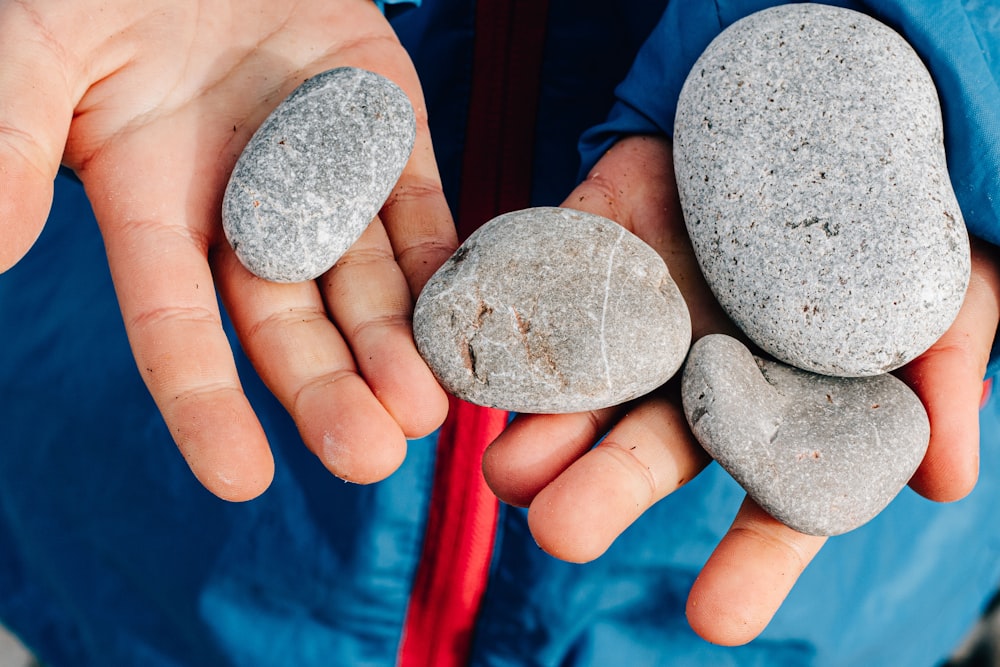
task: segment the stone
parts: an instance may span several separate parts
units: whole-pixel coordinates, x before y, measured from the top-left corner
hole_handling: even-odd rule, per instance
[[[682,402],[687,421],[700,444],[747,492],[768,513],[797,531],[815,535],[841,534],[862,525],[884,509],[909,481],[925,454],[930,434],[929,422],[921,401],[906,384],[891,374],[852,378],[839,378],[812,373],[754,356],[742,343],[728,336],[716,334],[699,339],[692,347],[682,377]]]
[[[314,279],[332,267],[364,231],[385,202],[407,162],[415,139],[415,115],[407,96],[396,84],[373,72],[345,66],[319,74],[303,82],[265,120],[247,144],[235,166],[224,195],[222,217],[225,234],[241,262],[257,276],[276,282],[296,282]]]
[[[611,220],[591,214],[563,208],[540,207],[503,214],[476,231],[432,277],[417,300],[412,320],[418,350],[447,392],[475,404],[526,413],[570,413],[617,405],[651,392],[673,376],[682,363],[692,337],[690,318],[682,296],[659,255],[642,240]]]
[[[729,316],[758,346],[780,360],[806,370],[838,376],[873,376],[897,368],[923,353],[952,323],[964,298],[970,271],[969,240],[946,168],[940,107],[933,82],[918,56],[900,36],[876,20],[849,10],[813,4],[794,4],[761,11],[733,24],[713,41],[691,70],[680,94],[674,129],[675,168],[685,221],[704,276]]]

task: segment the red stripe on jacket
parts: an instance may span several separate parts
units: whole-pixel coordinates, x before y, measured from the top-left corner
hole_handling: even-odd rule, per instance
[[[468,663],[476,620],[487,586],[499,508],[481,473],[481,459],[486,446],[504,429],[508,413],[451,399],[449,414],[439,436],[430,511],[423,549],[405,622],[398,663],[402,667],[457,667]],[[474,57],[469,115],[464,152],[458,219],[459,236],[464,240],[471,232],[496,215],[529,206],[535,123],[547,10],[546,0],[479,0],[476,4]]]

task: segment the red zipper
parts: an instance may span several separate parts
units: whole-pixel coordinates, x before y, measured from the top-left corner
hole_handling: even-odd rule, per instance
[[[504,411],[477,406],[451,398],[449,414],[439,434],[435,472],[424,544],[404,625],[398,660],[399,667],[459,667],[468,663],[476,619],[486,591],[500,505],[482,477],[481,460],[485,448],[505,427],[508,416]],[[458,213],[458,234],[463,240],[480,225],[498,214],[530,206],[532,161],[538,95],[548,4],[546,0],[480,0],[476,1],[472,80]]]
[[[452,398],[448,417],[440,432],[431,507],[420,564],[418,568],[404,629],[398,664],[402,667],[455,667],[466,664],[475,621],[486,586],[496,531],[499,504],[483,479],[480,463],[484,449],[503,430],[507,420],[507,412],[477,406]]]

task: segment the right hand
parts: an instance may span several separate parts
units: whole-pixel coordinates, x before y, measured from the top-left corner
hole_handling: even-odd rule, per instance
[[[654,504],[698,475],[710,460],[691,433],[683,413],[676,378],[660,390],[629,405],[575,414],[521,415],[487,448],[482,465],[488,483],[499,498],[513,505],[528,507],[528,525],[540,547],[557,558],[580,563],[598,558],[630,524]],[[972,281],[964,304],[953,326],[931,349],[899,372],[925,403],[931,423],[931,439],[926,456],[910,485],[933,501],[956,500],[972,490],[978,471],[978,403],[990,347],[1000,319],[1000,264],[991,248],[974,245]],[[802,534],[778,522],[748,497],[692,586],[685,609],[692,628],[707,641],[729,645],[748,643],[762,631],[827,538]],[[615,219],[659,251],[689,306],[694,340],[712,332],[742,337],[715,300],[699,270],[683,221],[673,174],[671,144],[664,137],[636,136],[623,139],[609,150],[563,205]]]
[[[0,1],[0,170],[4,186],[0,200],[0,271],[14,265],[36,239],[51,206],[53,180],[60,163],[70,166],[82,179],[98,220],[130,343],[140,372],[184,457],[203,484],[223,499],[254,498],[270,484],[274,466],[265,435],[242,390],[217,305],[217,288],[246,352],[265,382],[292,415],[307,446],[338,476],[356,482],[371,482],[391,474],[405,456],[406,438],[426,435],[439,425],[447,412],[447,398],[416,351],[409,323],[413,297],[458,244],[433,157],[422,94],[411,62],[386,20],[369,0],[309,0],[289,4],[266,0],[75,0]],[[310,75],[345,64],[376,71],[397,82],[409,95],[417,114],[417,140],[411,159],[379,217],[335,267],[314,282],[275,285],[254,277],[241,266],[223,237],[219,218],[222,194],[238,154],[263,119],[292,89]]]

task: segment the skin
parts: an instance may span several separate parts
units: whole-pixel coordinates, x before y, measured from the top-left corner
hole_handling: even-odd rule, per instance
[[[615,409],[572,415],[527,415],[519,417],[486,451],[483,468],[487,481],[498,496],[511,504],[528,507],[528,521],[533,535],[542,549],[563,560],[585,562],[598,558],[625,529],[647,509],[697,475],[709,461],[688,430],[675,387],[669,385],[661,393],[630,406],[626,412]],[[1000,314],[1000,274],[993,250],[977,242],[973,247],[973,275],[964,303],[954,324],[932,348],[898,372],[928,408],[932,434],[927,453],[910,486],[935,501],[954,501],[970,492],[978,478],[978,414],[986,365]],[[826,538],[804,535],[784,526],[747,499],[691,588],[686,609],[690,626],[707,641],[736,646],[752,640],[763,630]],[[691,310],[694,339],[713,332],[734,333],[733,326],[719,309],[699,272],[683,226],[676,189],[657,185],[673,182],[671,147],[666,138],[630,137],[613,146],[564,204],[615,219],[655,247],[669,266]]]
[[[126,329],[139,370],[190,469],[209,490],[227,500],[245,500],[260,494],[272,481],[273,460],[263,431],[242,390],[216,303],[220,295],[244,347],[263,380],[294,417],[305,443],[335,475],[354,482],[374,482],[394,472],[405,455],[406,439],[431,433],[445,418],[448,400],[417,353],[410,329],[412,296],[458,244],[433,156],[420,87],[411,63],[385,19],[368,0],[316,0],[291,3],[151,0],[2,2],[0,10],[0,170],[5,188],[0,203],[0,271],[12,266],[36,239],[51,203],[53,179],[60,162],[72,168],[83,181],[100,225]],[[416,106],[418,134],[413,155],[378,219],[336,267],[316,281],[280,286],[255,278],[238,263],[220,231],[220,202],[232,166],[251,134],[278,102],[309,75],[347,64],[377,71],[401,85]]]
[[[96,213],[136,364],[191,470],[210,491],[229,501],[253,498],[270,484],[274,465],[263,430],[242,391],[216,302],[221,297],[242,344],[263,380],[294,417],[304,441],[334,475],[354,482],[374,482],[392,473],[405,455],[405,438],[431,433],[445,418],[448,400],[416,352],[409,326],[413,297],[458,244],[434,160],[420,88],[412,65],[388,25],[368,0],[245,1],[103,0],[0,2],[0,233],[0,272],[15,264],[37,238],[51,204],[53,177],[63,163],[80,175]],[[222,236],[219,212],[224,185],[240,151],[267,113],[307,76],[340,65],[362,66],[395,80],[413,100],[418,120],[415,153],[378,218],[338,265],[316,281],[282,286],[257,279],[240,266]],[[708,460],[689,433],[670,388],[623,411],[520,418],[490,447],[483,470],[499,498],[529,508],[529,524],[540,546],[556,557],[578,562],[594,559],[643,511],[699,473]],[[934,348],[901,372],[928,406],[933,441],[912,486],[935,500],[955,500],[970,491],[978,471],[977,409],[983,372],[997,323],[1000,278],[988,251],[977,248],[974,279],[958,321]],[[759,634],[824,540],[790,531],[747,501],[691,590],[687,613],[692,627],[709,641],[738,645]],[[618,220],[661,252],[691,307],[695,335],[733,330],[702,281],[684,231],[672,182],[668,141],[636,136],[616,145],[564,204]]]

